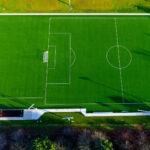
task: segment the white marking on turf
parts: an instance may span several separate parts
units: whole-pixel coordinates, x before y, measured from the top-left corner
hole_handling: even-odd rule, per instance
[[[71,43],[71,32],[69,35],[69,84],[71,84],[71,48],[72,50],[71,46],[72,48]]]
[[[50,32],[52,33],[48,33],[50,34],[63,35],[71,35],[71,33],[67,32],[69,33],[65,32]]]
[[[56,45],[51,45],[48,47],[54,47],[55,48],[54,57],[54,67],[52,68],[47,68],[50,69],[56,69]]]
[[[56,47],[55,45],[55,50],[54,63],[54,68],[56,68]]]
[[[110,105],[108,104],[113,105],[123,105],[121,104],[126,105],[135,105],[139,104],[137,105],[141,104],[139,105],[144,104],[150,104],[150,103],[105,103],[102,102],[98,103],[60,103],[62,104],[54,103],[50,103],[45,105],[61,105],[59,106],[64,105]]]
[[[49,60],[47,63],[46,70],[46,74],[45,87],[45,92],[44,99],[46,105],[47,92],[47,88],[48,74],[48,64]],[[49,18],[49,22],[48,33],[48,54],[49,52],[50,42],[49,44],[50,40],[50,28],[51,22],[51,18]]]
[[[69,83],[46,83],[51,85],[55,84],[59,85],[60,84],[71,84]]]
[[[132,55],[129,49],[121,45],[116,46],[118,45],[113,45],[115,46],[110,47],[107,52],[106,55],[106,59],[109,65],[114,68],[119,69],[124,69],[128,67],[129,67],[130,63],[131,65],[132,59]],[[120,66],[114,66],[109,60],[109,56],[108,58],[109,52],[114,48],[119,46],[121,48],[125,49],[128,53],[130,58],[130,60],[128,64],[124,66],[118,67]]]
[[[64,17],[54,17],[56,18],[52,17],[54,21],[54,19],[58,20],[56,19],[61,20],[63,19],[68,20],[78,20],[76,19],[81,20],[85,19],[88,20],[101,20],[106,19],[113,20],[115,19],[111,16],[104,17],[104,16],[89,17],[85,16],[86,17],[81,16],[83,17],[78,16],[80,17],[73,16],[75,17],[62,16]],[[118,17],[116,18],[120,20],[124,20],[127,19],[125,20],[130,19],[128,20],[133,19],[137,20],[137,18],[141,20],[148,20],[149,19],[147,15],[147,18],[146,16],[142,17],[135,17],[131,16],[129,17],[123,16],[125,17]]]
[[[119,66],[120,78],[120,82],[122,97],[122,103],[124,103],[124,91],[123,87],[122,74],[121,64],[120,59],[120,53],[119,40],[118,35],[117,22],[116,17],[115,19],[115,27],[116,35],[116,39],[118,51],[118,58]]]
[[[47,68],[50,70],[55,70],[57,68]]]
[[[94,16],[92,15],[97,16],[105,16],[103,15],[108,16],[113,16],[111,15],[116,16],[150,16],[150,13],[0,13],[0,17],[2,15],[15,16],[13,15],[17,16],[16,15],[20,16],[21,14],[21,16],[24,15],[29,16],[27,15],[38,16],[36,15],[41,16],[48,16],[46,15],[51,16],[49,15],[54,16],[64,16],[62,17],[67,16]]]
[[[44,97],[17,97],[13,96],[15,97],[7,96],[9,97],[0,97],[0,99],[8,99],[12,98],[23,99],[42,99]]]
[[[72,48],[71,50],[74,56],[74,59],[72,63],[71,64],[71,68],[75,63],[76,59],[76,55],[74,50]]]

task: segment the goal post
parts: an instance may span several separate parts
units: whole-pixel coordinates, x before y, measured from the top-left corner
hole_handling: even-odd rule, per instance
[[[48,62],[48,51],[45,51],[43,55],[43,62],[46,63]]]

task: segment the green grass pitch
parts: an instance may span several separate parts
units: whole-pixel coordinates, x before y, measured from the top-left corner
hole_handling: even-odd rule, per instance
[[[135,111],[139,109],[149,110],[150,102],[150,44],[150,16],[0,16],[0,101],[0,108],[27,108],[32,104],[39,108],[60,108],[77,107],[88,108],[89,111],[117,111],[124,110]],[[48,63],[43,63],[43,55],[45,51],[48,51]]]

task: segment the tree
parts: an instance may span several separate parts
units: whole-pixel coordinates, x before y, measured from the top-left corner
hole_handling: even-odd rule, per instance
[[[55,149],[58,150],[66,150],[66,148],[61,144],[60,143],[56,143],[55,145]]]
[[[46,138],[38,138],[34,140],[32,146],[31,150],[55,150],[55,145],[50,141],[48,137],[44,137]]]
[[[5,149],[5,147],[6,147],[8,143],[7,138],[5,134],[0,133],[0,150]]]
[[[28,149],[20,145],[16,144],[13,145],[12,144],[10,150],[15,150],[13,149],[18,150],[26,150]]]
[[[102,132],[99,132],[95,131],[95,133],[94,131],[92,135],[93,143],[93,149],[96,150],[113,150],[113,146],[112,142],[110,142]]]
[[[81,150],[90,150],[90,144],[91,142],[90,135],[85,129],[84,132],[79,136],[78,141],[78,149]]]
[[[139,134],[137,143],[139,143],[137,145],[139,149],[146,150],[150,150],[150,144],[147,136],[145,132],[144,131],[140,131]]]
[[[94,150],[113,150],[113,145],[109,140],[97,139],[96,139],[94,143]]]

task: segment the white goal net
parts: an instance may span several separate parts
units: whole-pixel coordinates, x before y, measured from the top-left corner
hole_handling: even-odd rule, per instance
[[[43,61],[44,63],[48,62],[48,51],[45,51],[43,55]]]

